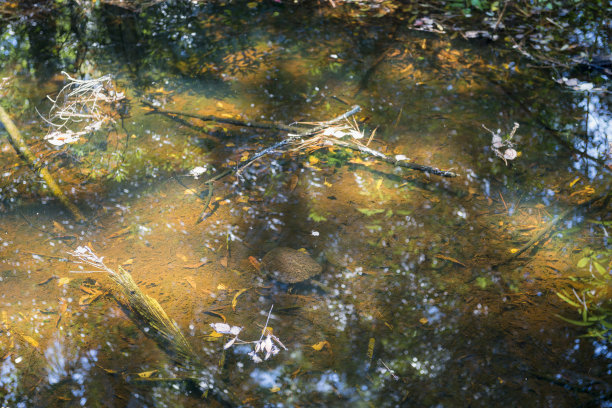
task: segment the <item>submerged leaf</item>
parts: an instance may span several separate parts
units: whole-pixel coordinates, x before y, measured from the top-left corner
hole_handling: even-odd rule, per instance
[[[322,349],[326,347],[331,350],[331,346],[329,342],[327,341],[322,341],[310,346],[311,347],[315,350],[317,351],[321,351]]]

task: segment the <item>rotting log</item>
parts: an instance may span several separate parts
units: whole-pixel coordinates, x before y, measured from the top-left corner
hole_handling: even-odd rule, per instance
[[[42,177],[53,196],[55,196],[77,221],[81,222],[85,220],[79,209],[66,197],[46,167],[38,162],[39,161],[29,148],[23,139],[18,129],[6,111],[0,105],[0,120],[7,131],[8,135],[8,140],[21,159],[27,163],[30,168]]]

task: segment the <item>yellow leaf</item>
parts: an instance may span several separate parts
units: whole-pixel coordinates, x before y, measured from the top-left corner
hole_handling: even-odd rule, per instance
[[[326,347],[331,350],[331,346],[329,342],[327,341],[322,341],[310,346],[311,347],[315,350],[317,351],[321,351],[322,349]]]
[[[58,286],[62,286],[68,284],[72,279],[67,277],[63,277],[58,280]]]
[[[224,107],[222,102],[217,102],[216,105],[217,107],[222,108]]]
[[[266,327],[262,329],[262,335],[265,336],[269,335],[273,335],[274,332],[272,327],[266,326]]]
[[[310,164],[316,165],[315,164],[319,163],[319,159],[316,157],[312,155],[308,158]]]
[[[519,249],[515,248],[511,248],[509,252],[513,254],[517,252],[518,252]]]
[[[272,387],[274,388],[270,388],[269,391],[273,393],[275,393],[279,391],[280,391],[280,387]]]
[[[428,319],[424,317],[420,319],[419,318],[419,322],[422,324],[426,324],[428,323]]]
[[[28,343],[34,347],[37,348],[39,347],[39,343],[34,339],[31,337],[27,335],[21,335],[22,338]]]
[[[569,185],[570,188],[574,186],[580,179],[580,177],[576,177]]]
[[[140,378],[148,378],[153,374],[159,370],[150,370],[152,371],[148,371],[137,373]]]
[[[232,302],[232,310],[236,311],[237,300],[239,296],[247,290],[250,288],[242,288],[244,289],[240,289],[234,296]]]
[[[369,361],[371,361],[373,356],[375,343],[375,338],[373,337],[372,336],[369,340],[368,346],[367,357]]]
[[[192,189],[185,189],[184,191],[184,195],[194,195],[195,193],[196,192]]]
[[[223,337],[223,334],[219,333],[215,331],[214,331],[208,335],[211,337],[215,337],[215,338],[219,337]]]
[[[325,180],[324,183],[324,185],[328,187],[332,187],[332,184],[328,182]]]
[[[225,290],[228,288],[223,284],[218,284],[217,289],[218,290]]]

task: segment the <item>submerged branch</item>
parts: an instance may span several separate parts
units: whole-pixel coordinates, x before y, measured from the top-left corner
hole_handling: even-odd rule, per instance
[[[370,155],[385,162],[392,164],[392,165],[442,176],[443,177],[458,177],[457,173],[450,171],[441,170],[437,168],[424,165],[403,160],[399,160],[395,158],[361,144],[348,141],[338,140],[335,144]]]
[[[75,204],[70,201],[64,194],[48,170],[36,157],[29,148],[23,139],[18,129],[6,111],[0,105],[0,121],[4,126],[8,134],[8,140],[21,159],[27,163],[29,167],[42,177],[51,192],[73,216],[76,220],[80,222],[85,220],[85,218]]]
[[[152,110],[147,114],[161,114],[170,117],[180,116],[197,119],[202,121],[206,121],[245,127],[264,129],[272,129],[290,132],[302,131],[307,130],[298,127],[285,125],[281,123],[271,122],[267,122],[247,121],[238,119],[228,118],[211,115],[202,115],[190,113],[160,109],[151,103],[143,99],[141,103]]]

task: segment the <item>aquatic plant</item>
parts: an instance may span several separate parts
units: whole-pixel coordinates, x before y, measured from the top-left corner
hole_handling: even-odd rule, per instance
[[[578,320],[556,315],[563,320],[576,326],[589,327],[585,337],[593,337],[612,342],[612,253],[612,249],[596,250],[585,248],[582,252],[582,256],[577,263],[577,268],[588,271],[588,276],[584,278],[571,278],[577,282],[581,282],[585,285],[579,289],[563,290],[556,293],[558,297],[571,306],[575,307],[580,317]]]

